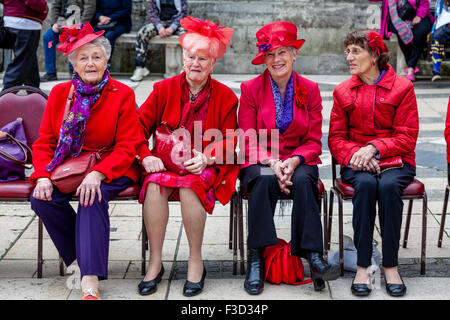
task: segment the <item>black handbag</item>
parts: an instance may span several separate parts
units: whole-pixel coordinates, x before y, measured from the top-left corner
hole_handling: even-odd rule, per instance
[[[15,38],[14,34],[10,33],[4,26],[4,24],[3,17],[0,17],[0,48],[7,49],[12,49],[14,45],[15,39]]]
[[[115,28],[117,24],[117,21],[113,21],[105,25],[101,25],[97,24],[96,27],[96,29],[100,30],[104,30],[106,31],[111,30]]]
[[[409,21],[413,20],[416,15],[417,11],[417,8],[415,8],[410,4],[408,0],[406,0],[403,6],[398,8],[398,13],[400,18],[405,21]]]

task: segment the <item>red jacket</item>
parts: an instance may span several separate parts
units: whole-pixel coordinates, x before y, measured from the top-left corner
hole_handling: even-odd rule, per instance
[[[234,134],[237,127],[236,111],[238,104],[238,99],[231,89],[211,78],[211,94],[209,100],[206,122],[204,130],[213,129],[217,129],[221,131],[224,139],[218,142],[223,144],[220,152],[224,152],[228,151],[232,157],[232,164],[215,164],[216,168],[219,170],[214,184],[215,198],[225,205],[229,202],[234,191],[239,169],[235,162],[235,149],[237,140]],[[152,135],[162,122],[166,122],[172,128],[177,128],[181,119],[181,77],[185,76],[184,73],[154,84],[153,90],[145,102],[139,109],[139,118],[143,127],[145,136],[138,151],[138,156],[141,160],[147,156],[153,155],[149,149],[148,139]],[[203,150],[212,148],[211,141],[203,141]],[[216,158],[222,155],[215,154]],[[224,154],[224,158],[224,162],[227,156]]]
[[[259,76],[241,84],[241,92],[239,112],[238,116],[239,122],[239,127],[245,135],[245,161],[240,168],[244,168],[271,158],[276,158],[275,151],[279,153],[278,157],[283,161],[295,155],[302,156],[305,160],[305,164],[314,165],[322,163],[319,157],[322,151],[321,139],[322,135],[322,101],[319,89],[317,84],[304,78],[293,71],[294,81],[294,90],[301,84],[307,89],[307,98],[304,106],[300,108],[293,104],[293,121],[282,135],[276,128],[276,109],[269,76],[269,70]],[[267,143],[252,143],[250,134],[253,129],[257,131],[259,140],[263,132],[267,131]],[[278,145],[272,145],[272,139],[275,144],[279,140]],[[278,139],[272,136],[272,134],[278,135]]]
[[[380,158],[386,158],[400,155],[404,163],[409,163],[415,167],[415,147],[419,130],[418,112],[413,83],[402,76],[396,75],[391,65],[388,70],[377,85],[366,85],[362,83],[358,76],[353,76],[337,86],[333,93],[334,103],[331,114],[328,143],[332,156],[336,158],[339,164],[347,166],[353,155],[361,147],[372,143],[379,152]]]
[[[86,124],[83,151],[97,151],[104,147],[113,146],[113,151],[102,159],[93,169],[106,175],[105,183],[126,175],[137,183],[139,177],[137,165],[133,165],[136,155],[136,148],[140,140],[141,135],[135,101],[134,90],[114,79],[110,79],[96,103],[91,107],[90,118]],[[34,184],[39,177],[50,177],[51,173],[44,168],[52,160],[59,137],[60,129],[67,99],[72,82],[68,81],[55,86],[50,93],[39,132],[39,137],[33,145],[33,164],[35,171],[29,178]]]
[[[30,19],[42,23],[45,19],[48,13],[48,8],[46,0],[2,0],[0,1],[4,6],[4,16],[10,16]]]
[[[447,109],[446,121],[445,126],[444,134],[447,146],[447,162],[450,163],[450,95],[449,97],[449,101]]]

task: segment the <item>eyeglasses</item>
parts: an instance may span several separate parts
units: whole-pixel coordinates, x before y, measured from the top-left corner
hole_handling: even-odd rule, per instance
[[[360,49],[355,48],[353,49],[344,51],[344,55],[346,59],[347,57],[350,53],[354,56],[357,56],[362,53],[362,50]]]

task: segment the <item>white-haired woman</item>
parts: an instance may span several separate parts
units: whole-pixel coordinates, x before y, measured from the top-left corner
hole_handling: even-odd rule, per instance
[[[162,261],[162,249],[169,215],[168,198],[180,199],[183,222],[189,244],[188,275],[183,290],[184,296],[194,296],[202,291],[206,274],[201,253],[206,212],[212,213],[216,199],[226,205],[235,189],[238,167],[232,164],[224,164],[224,150],[229,151],[228,155],[233,159],[235,145],[233,139],[227,139],[226,129],[236,129],[238,99],[231,89],[210,77],[216,60],[224,54],[232,36],[233,29],[220,27],[207,20],[203,21],[192,17],[187,17],[181,20],[181,26],[188,31],[179,38],[184,51],[183,57],[184,73],[155,84],[151,94],[139,110],[139,117],[146,135],[138,154],[147,175],[140,193],[140,202],[144,204],[144,217],[150,244],[150,260],[147,274],[138,287],[140,294],[147,295],[155,292],[164,272]],[[148,147],[148,139],[164,122],[172,129],[185,128],[192,138],[192,156],[180,165],[185,172],[174,170],[167,155],[158,153],[158,148],[150,151]],[[210,129],[222,132],[223,138],[213,143],[202,139],[203,134]],[[194,141],[194,122],[201,127],[197,142]],[[215,155],[202,150],[207,147],[211,150],[216,150]],[[156,146],[160,142],[156,138]]]
[[[117,194],[139,178],[137,167],[133,165],[137,147],[140,142],[141,129],[135,125],[138,120],[133,89],[111,78],[106,68],[111,50],[108,40],[102,36],[103,31],[95,33],[89,23],[69,28],[65,28],[60,37],[60,44],[57,49],[68,55],[75,72],[72,80],[55,86],[50,93],[39,132],[39,137],[33,145],[33,164],[35,170],[30,179],[36,186],[31,197],[31,207],[42,220],[49,234],[65,263],[68,267],[76,258],[81,272],[82,297],[86,300],[99,299],[98,280],[107,279],[108,274],[109,228],[108,201],[114,198]],[[76,213],[69,203],[73,193],[63,193],[53,185],[50,179],[52,171],[67,158],[76,157],[83,152],[94,152],[102,149],[107,150],[76,190],[75,195],[79,197],[79,205]],[[70,109],[65,117],[66,102],[71,100]]]

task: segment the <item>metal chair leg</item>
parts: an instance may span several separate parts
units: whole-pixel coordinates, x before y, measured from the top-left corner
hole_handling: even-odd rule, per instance
[[[330,189],[330,194],[329,209],[328,222],[327,226],[328,232],[327,241],[328,250],[330,250],[331,240],[332,221],[333,209],[334,196],[334,192],[333,189]]]
[[[323,238],[324,254],[326,258],[328,255],[328,230],[327,211],[327,198],[328,196],[326,191],[324,191],[323,200]]]
[[[450,190],[450,186],[447,186],[445,192],[445,196],[444,200],[442,213],[441,220],[439,235],[438,240],[438,246],[440,249],[442,245],[443,231],[444,233],[445,222],[447,210],[448,203]]]
[[[231,251],[233,244],[233,222],[233,217],[235,213],[234,210],[234,203],[236,195],[236,191],[235,193],[233,193],[230,204],[230,213],[229,232],[229,248]]]
[[[236,213],[237,207],[237,203],[236,198],[232,203],[233,208],[234,212],[233,217],[233,269],[232,274],[235,275],[237,274],[237,255],[238,247],[237,249],[238,243],[237,238],[238,232],[237,227],[238,229],[238,214]]]
[[[239,225],[239,239],[240,259],[240,273],[241,275],[245,274],[244,251],[245,246],[244,245],[244,237],[243,216],[243,201],[242,194],[239,193],[237,197],[237,209]]]
[[[42,257],[43,243],[43,225],[42,221],[38,216],[38,247],[37,266],[37,276],[38,278],[42,278],[42,269],[43,261]]]
[[[409,231],[410,224],[412,212],[413,200],[411,200],[413,199],[409,200],[408,208],[407,219],[405,229],[403,245],[403,248],[406,248],[408,239]]]
[[[425,275],[426,269],[426,242],[427,222],[427,195],[425,191],[424,193],[423,199],[422,218],[422,238],[421,259],[421,275]]]
[[[341,196],[337,194],[338,204],[339,225],[339,260],[341,272],[341,276],[345,275],[344,274],[344,269],[343,248],[343,200]]]
[[[142,238],[141,245],[141,249],[142,253],[141,260],[141,275],[143,275],[143,277],[146,273],[146,251],[148,242],[147,238],[147,234],[145,224],[144,216],[142,216],[142,233],[141,240]]]

